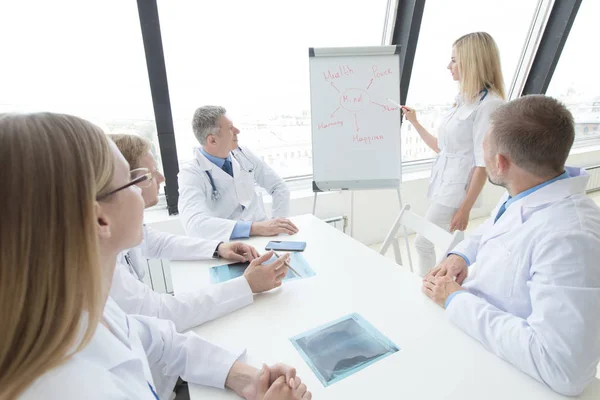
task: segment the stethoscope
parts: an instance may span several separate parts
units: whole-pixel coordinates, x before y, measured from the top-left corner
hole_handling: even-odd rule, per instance
[[[245,162],[243,164],[241,159],[235,154],[237,152],[231,151],[232,156],[233,156],[240,166],[241,169],[248,173],[252,173],[256,167],[255,165],[244,152],[240,147],[238,147],[239,153],[245,158]],[[220,199],[220,194],[217,189],[212,175],[210,171],[206,169],[206,173],[210,183],[211,187],[211,197],[212,201],[216,201]],[[247,168],[249,164],[250,168]]]
[[[444,121],[443,123],[444,125],[448,123],[454,116],[458,110],[458,105],[455,103],[453,107],[449,113],[444,117]],[[482,94],[482,95],[480,99],[480,103],[486,98],[489,93],[488,87],[483,88],[478,94]]]
[[[481,93],[479,94],[483,93],[483,95],[480,100],[481,101],[483,101],[485,99],[489,92],[487,88],[482,89],[479,93]]]
[[[214,182],[214,180],[210,171],[208,170],[205,171],[208,177],[212,190],[212,192],[211,197],[212,201],[216,201],[220,199],[220,194],[218,191]]]

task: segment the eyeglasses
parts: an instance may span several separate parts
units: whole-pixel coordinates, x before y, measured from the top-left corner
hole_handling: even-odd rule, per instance
[[[153,174],[146,168],[139,168],[130,171],[130,181],[126,184],[105,194],[103,194],[97,197],[96,200],[100,201],[122,190],[135,185],[142,188],[149,186],[153,178]]]

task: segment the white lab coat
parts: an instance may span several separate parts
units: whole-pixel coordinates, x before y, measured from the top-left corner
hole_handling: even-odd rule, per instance
[[[219,242],[161,232],[148,226],[144,226],[144,239],[140,245],[128,251],[131,259],[131,269],[126,261],[123,252],[119,255],[113,278],[110,295],[127,314],[138,314],[166,319],[173,321],[178,331],[184,331],[253,303],[253,293],[245,277],[241,277],[216,285],[199,286],[197,292],[173,295],[155,292],[141,281],[145,273],[146,259],[151,258],[179,260],[206,260],[211,258]]]
[[[189,382],[213,387],[224,388],[226,378],[234,362],[242,355],[243,351],[231,352],[213,344],[193,333],[179,334],[171,322],[142,316],[127,315],[108,297],[103,317],[110,329],[100,323],[90,343],[64,363],[41,376],[22,394],[21,398],[27,400],[45,399],[50,400],[117,400],[132,399],[155,400],[148,384],[155,385],[149,369],[155,364],[164,364],[168,366],[163,373],[176,377],[181,376]]]
[[[286,217],[289,213],[289,201],[290,193],[284,181],[261,159],[244,147],[243,152],[248,159],[236,151],[242,168],[235,157],[231,157],[233,172],[233,178],[205,157],[199,149],[195,149],[195,159],[183,164],[178,177],[179,187],[179,202],[178,206],[182,221],[188,235],[225,241],[229,240],[238,220],[257,222],[266,220],[267,216],[260,196],[256,193],[255,183],[264,188],[273,198],[272,217]],[[212,176],[219,199],[212,199],[213,190],[207,174],[207,170]]]
[[[589,175],[583,170],[567,168],[571,178],[556,181],[511,204],[495,225],[494,219],[500,206],[506,201],[508,194],[503,197],[489,219],[471,236],[456,247],[453,251],[463,254],[472,262],[477,262],[476,273],[462,284],[468,293],[457,294],[448,305],[447,315],[456,325],[479,341],[492,352],[556,391],[566,395],[579,395],[593,378],[600,358],[600,211],[593,201],[584,194]]]
[[[220,241],[214,240],[208,240],[200,238],[181,235],[177,235],[157,230],[146,225],[143,226],[143,241],[137,246],[127,251],[129,255],[136,277],[141,280],[145,275],[147,267],[146,259],[188,260],[206,260],[211,259]],[[125,252],[120,255],[119,260],[126,264],[124,257]]]
[[[207,260],[211,259],[220,242],[217,240],[209,240],[201,238],[174,234],[157,230],[144,224],[144,240],[137,246],[128,251],[134,268],[140,280],[145,274],[147,264],[145,259],[154,258],[169,260]]]
[[[110,295],[123,311],[129,314],[137,314],[169,320],[174,323],[177,331],[182,332],[210,320],[215,319],[253,303],[253,293],[246,278],[242,276],[220,284],[199,286],[197,291],[188,293],[179,293],[175,296],[165,293],[157,293],[141,281],[146,271],[147,258],[171,259],[176,260],[211,259],[219,242],[197,238],[175,235],[144,226],[144,240],[140,245],[119,255],[113,277]],[[162,374],[162,367],[158,367],[151,369],[157,389],[161,395],[161,399],[170,398],[163,393],[171,393],[177,380],[177,376],[170,376]],[[127,263],[125,257],[126,252],[130,255],[131,264]]]
[[[428,198],[433,202],[452,208],[459,208],[464,200],[473,171],[475,167],[485,167],[483,156],[483,138],[489,126],[490,115],[505,102],[493,92],[489,92],[483,100],[479,100],[472,104],[465,103],[459,94],[456,100],[456,104],[445,118],[438,131],[438,146],[440,150],[433,165],[428,190]]]

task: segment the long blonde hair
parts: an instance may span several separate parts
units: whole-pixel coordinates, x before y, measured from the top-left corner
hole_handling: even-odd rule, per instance
[[[460,76],[460,90],[466,102],[470,103],[476,100],[477,96],[483,89],[487,89],[491,92],[493,92],[503,99],[505,99],[505,93],[504,82],[501,67],[499,51],[494,39],[488,33],[482,32],[473,32],[465,35],[456,40],[453,45],[455,49],[456,59]]]
[[[11,399],[16,397],[41,375],[65,361],[74,353],[89,343],[101,318],[106,289],[100,261],[95,216],[95,198],[108,190],[114,171],[114,159],[107,139],[99,127],[79,118],[62,114],[40,113],[23,115],[9,114],[0,115],[0,183],[3,188],[0,203],[0,327],[0,399]]]
[[[108,137],[115,143],[122,154],[129,164],[132,170],[138,168],[139,166],[140,159],[151,151],[151,143],[146,139],[136,135],[128,134],[112,134]]]

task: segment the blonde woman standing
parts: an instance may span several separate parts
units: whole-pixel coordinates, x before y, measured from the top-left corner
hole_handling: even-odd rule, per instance
[[[150,178],[150,174],[133,177],[127,162],[99,128],[79,118],[65,115],[43,113],[26,115],[0,115],[0,161],[0,177],[8,195],[0,197],[0,321],[0,399],[136,399],[159,400],[149,368],[160,363],[165,365],[164,373],[183,377],[190,382],[229,389],[248,399],[310,399],[310,394],[291,368],[280,364],[258,370],[238,360],[239,354],[214,345],[191,333],[179,335],[171,322],[143,316],[126,315],[108,295],[118,252],[138,244],[142,239],[142,222],[144,203],[138,184]]]
[[[403,115],[415,128],[422,139],[437,155],[433,166],[429,185],[428,194],[431,204],[426,214],[426,219],[451,232],[466,229],[470,213],[480,194],[487,178],[485,168],[482,143],[484,135],[488,128],[491,114],[506,101],[498,48],[493,38],[485,32],[476,32],[462,36],[453,43],[451,60],[447,67],[450,71],[453,79],[459,83],[460,91],[452,108],[439,128],[437,138],[428,132],[417,120],[416,111],[412,108],[403,105]],[[435,266],[436,256],[433,244],[421,236],[417,236],[415,244],[420,260],[418,272],[422,277]]]

